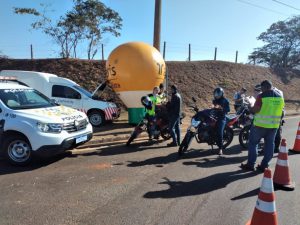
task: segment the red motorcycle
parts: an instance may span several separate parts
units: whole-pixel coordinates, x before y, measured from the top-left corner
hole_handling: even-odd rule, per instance
[[[158,106],[156,110],[156,118],[152,121],[148,122],[150,121],[145,116],[134,129],[131,135],[126,144],[126,146],[129,146],[133,140],[137,138],[141,133],[146,131],[146,132],[153,127],[154,127],[153,134],[155,139],[158,139],[160,135],[164,140],[167,140],[171,138],[171,136],[169,130],[169,123],[167,113],[165,106]]]
[[[192,106],[192,107],[196,114],[192,117],[191,124],[188,129],[183,140],[180,145],[178,151],[179,156],[183,155],[188,149],[194,137],[198,143],[206,143],[212,147],[213,150],[213,145],[216,145],[217,139],[216,129],[215,129],[217,118],[216,114],[218,109],[208,109],[200,111],[196,106]],[[228,121],[224,129],[223,138],[223,147],[225,148],[230,145],[233,139],[234,134],[233,129],[229,126]],[[196,101],[193,97],[192,99],[196,104]]]

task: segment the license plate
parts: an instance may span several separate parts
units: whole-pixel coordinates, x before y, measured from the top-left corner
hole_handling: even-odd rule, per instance
[[[76,141],[76,144],[83,142],[87,140],[87,135],[83,135],[85,136],[81,136],[77,138],[76,137],[75,143]]]

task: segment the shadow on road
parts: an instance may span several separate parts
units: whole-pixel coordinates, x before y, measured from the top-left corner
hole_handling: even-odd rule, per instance
[[[176,162],[178,160],[177,151],[166,156],[160,156],[153,158],[147,159],[143,161],[129,161],[128,167],[137,167],[151,165],[163,165],[168,164],[174,162]]]
[[[65,153],[55,156],[47,158],[34,158],[30,165],[26,166],[15,166],[10,164],[3,159],[0,160],[0,176],[3,175],[8,174],[19,173],[24,172],[31,171],[44,167],[68,157],[73,153],[69,152],[65,152]]]
[[[257,196],[259,193],[260,188],[257,188],[241,195],[235,197],[230,200],[238,200],[250,197]]]
[[[228,153],[233,154],[239,154],[240,152],[240,146],[238,145],[236,145],[226,150],[225,154],[221,156],[217,156],[213,158],[211,157],[204,157],[207,155],[202,155],[203,157],[194,161],[191,161],[183,162],[183,165],[191,166],[190,165],[199,167],[203,168],[207,168],[221,166],[233,164],[238,164],[246,160],[247,158],[247,156],[236,156],[226,157],[226,154],[229,155]]]
[[[104,156],[111,156],[116,155],[127,154],[136,152],[140,152],[145,150],[162,149],[165,147],[158,144],[164,141],[162,140],[163,141],[148,142],[148,141],[136,143],[128,147],[123,144],[118,143],[115,145],[108,146],[102,147],[98,149],[95,149],[95,151],[86,153],[76,153],[76,156],[89,156],[93,155]]]
[[[232,157],[228,158],[216,156],[217,151],[207,150],[208,149],[202,150],[198,150],[192,149],[188,152],[186,153],[182,156],[178,156],[177,149],[178,148],[174,148],[174,152],[166,156],[160,156],[148,159],[141,161],[129,161],[128,167],[134,167],[152,165],[163,165],[175,162],[181,159],[187,159],[202,158],[197,162],[185,162],[182,164],[187,165],[195,165],[201,167],[221,166],[224,165],[236,163],[239,163],[243,161],[247,158],[246,156],[242,157]],[[236,145],[226,150],[226,155],[236,154],[240,153],[240,149],[239,145]],[[203,158],[204,157],[211,157],[209,156],[214,156],[218,157],[217,159]],[[204,164],[206,165],[201,165]]]
[[[242,170],[238,170],[236,171],[228,172],[215,174],[207,177],[196,180],[184,182],[182,181],[172,181],[167,178],[163,178],[166,180],[158,184],[165,184],[169,185],[169,189],[165,190],[155,191],[149,192],[144,195],[144,198],[148,198],[152,199],[159,198],[174,198],[190,196],[199,195],[211,192],[225,187],[232,182],[243,179],[255,176],[259,173],[250,172],[246,172]]]
[[[239,164],[244,161],[247,160],[247,156],[233,157],[228,158],[224,157],[220,156],[222,157],[212,158],[204,158],[194,161],[183,162],[183,165],[192,166],[190,165],[195,166],[203,168],[207,168],[220,166],[236,164]]]

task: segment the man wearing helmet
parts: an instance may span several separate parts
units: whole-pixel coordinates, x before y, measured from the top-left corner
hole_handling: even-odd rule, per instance
[[[223,88],[219,87],[213,91],[214,97],[213,104],[215,109],[217,109],[217,144],[219,148],[219,153],[217,154],[222,155],[223,153],[223,134],[226,123],[226,115],[230,110],[229,101],[224,96],[224,92]]]

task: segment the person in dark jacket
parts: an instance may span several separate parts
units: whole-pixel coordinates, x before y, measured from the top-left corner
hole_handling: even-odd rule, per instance
[[[214,95],[213,105],[216,110],[217,120],[217,143],[219,150],[219,155],[222,155],[223,153],[224,148],[223,147],[223,134],[226,123],[226,116],[230,110],[229,102],[224,96],[224,92],[223,88],[219,87],[215,89],[213,93]]]
[[[172,137],[173,141],[170,143],[166,145],[170,147],[180,145],[180,120],[181,114],[182,100],[181,96],[178,92],[177,87],[174,85],[172,85],[171,88],[172,97],[170,102],[167,105],[169,117],[169,127],[170,133]]]

